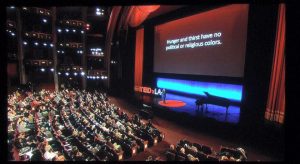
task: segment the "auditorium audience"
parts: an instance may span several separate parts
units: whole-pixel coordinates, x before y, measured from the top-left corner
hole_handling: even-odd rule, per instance
[[[213,151],[212,148],[206,145],[202,145],[197,143],[192,143],[185,139],[182,140],[181,140],[177,143],[176,147],[176,149],[174,145],[170,145],[170,147],[166,152],[165,154],[168,161],[172,161],[176,160],[183,161],[245,161],[247,160],[247,156],[245,150],[241,148],[235,148],[237,149],[220,146],[220,151],[218,152]]]
[[[57,92],[51,92],[43,90],[39,92],[16,92],[8,96],[8,117],[11,122],[8,128],[11,133],[11,140],[14,144],[17,150],[21,152],[22,159],[30,160],[32,156],[22,155],[29,152],[29,149],[33,148],[37,151],[43,154],[39,156],[37,152],[33,155],[35,160],[48,160],[52,161],[77,160],[121,160],[125,157],[131,157],[137,150],[142,151],[148,147],[148,142],[161,141],[164,135],[155,128],[150,121],[145,125],[141,121],[137,114],[131,119],[118,107],[113,104],[109,103],[107,95],[99,92],[90,93],[85,91],[67,89]],[[15,133],[17,137],[13,137]]]

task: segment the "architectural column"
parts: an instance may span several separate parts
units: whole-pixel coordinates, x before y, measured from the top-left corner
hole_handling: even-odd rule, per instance
[[[105,86],[108,90],[109,89],[110,73],[110,65],[111,49],[111,45],[115,29],[116,29],[117,22],[119,14],[122,8],[121,6],[117,6],[113,7],[109,20],[107,27],[107,31],[105,43],[105,53],[104,51],[105,57],[105,65],[107,73],[108,80],[105,80]]]
[[[55,91],[58,91],[59,89],[59,85],[58,76],[57,71],[58,73],[57,60],[57,51],[56,47],[57,43],[57,39],[56,24],[56,7],[52,7],[52,32],[53,44],[52,42],[53,46],[52,48],[53,60],[54,76]]]
[[[85,89],[86,89],[87,82],[86,78],[87,72],[87,59],[86,61],[87,56],[86,41],[86,32],[82,37],[83,48],[83,52],[84,52],[82,56],[82,63],[83,71],[85,72],[85,76],[82,77],[82,88]],[[82,20],[85,22],[87,22],[87,7],[83,7],[82,12]]]
[[[16,8],[16,17],[17,15],[16,22],[17,37],[18,51],[18,56],[19,74],[20,84],[26,84],[26,77],[24,64],[23,59],[24,61],[24,54],[22,34],[22,24],[20,12],[20,8]]]

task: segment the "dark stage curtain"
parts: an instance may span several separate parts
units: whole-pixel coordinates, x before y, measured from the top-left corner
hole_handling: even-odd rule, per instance
[[[276,36],[274,53],[272,69],[271,77],[270,81],[268,98],[266,110],[265,115],[265,119],[282,124],[284,123],[285,109],[285,24],[286,24],[285,20],[285,16],[286,8],[285,4],[281,4],[279,5],[278,14],[277,32]]]

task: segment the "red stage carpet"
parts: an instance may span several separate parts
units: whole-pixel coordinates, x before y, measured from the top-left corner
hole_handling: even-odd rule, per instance
[[[186,105],[186,103],[182,101],[176,100],[166,100],[165,102],[167,103],[162,102],[164,101],[159,101],[159,104],[166,107],[182,107]]]

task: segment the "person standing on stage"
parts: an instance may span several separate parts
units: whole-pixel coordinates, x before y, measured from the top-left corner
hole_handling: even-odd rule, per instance
[[[163,88],[162,93],[163,103],[166,103],[165,98],[166,100],[166,90],[164,89]]]

